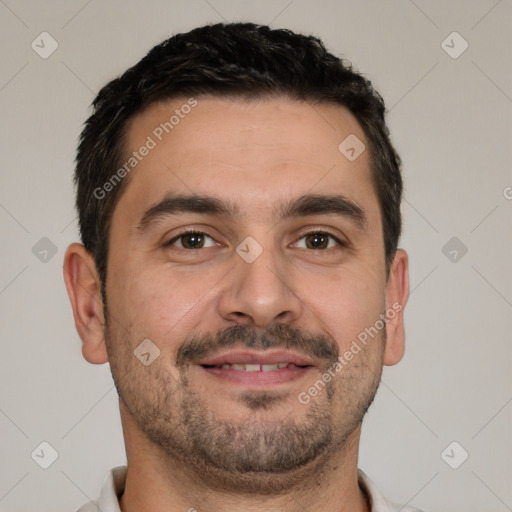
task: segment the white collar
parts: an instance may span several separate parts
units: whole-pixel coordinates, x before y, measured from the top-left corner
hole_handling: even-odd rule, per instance
[[[80,508],[78,512],[96,512],[99,508],[99,512],[121,512],[119,505],[119,498],[124,491],[127,470],[126,466],[120,466],[111,470],[102,488],[98,503],[89,503]],[[358,481],[360,486],[366,494],[370,502],[371,512],[422,512],[416,509],[406,506],[401,506],[393,503],[387,500],[363,471],[358,470]]]

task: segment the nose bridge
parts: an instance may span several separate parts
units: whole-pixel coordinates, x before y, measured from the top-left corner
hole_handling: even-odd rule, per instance
[[[220,312],[223,317],[240,322],[250,323],[257,327],[265,327],[277,322],[286,321],[290,322],[299,317],[301,303],[290,287],[286,263],[279,252],[269,242],[264,248],[253,238],[247,237],[237,248],[233,271],[231,275],[230,289],[226,290],[220,302]]]

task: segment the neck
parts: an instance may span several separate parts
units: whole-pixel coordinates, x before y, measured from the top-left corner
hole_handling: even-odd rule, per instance
[[[321,510],[325,512],[368,512],[369,508],[364,494],[358,486],[357,461],[360,427],[354,430],[341,448],[329,450],[322,458],[286,474],[245,475],[254,491],[242,490],[244,477],[240,475],[221,475],[215,470],[209,471],[207,467],[198,468],[167,453],[150,441],[140,432],[128,412],[121,407],[121,413],[127,454],[128,468],[125,490],[120,501],[121,512],[173,512],[177,511],[202,512],[238,512],[242,510],[249,512],[311,512]],[[254,485],[256,480],[262,485]]]

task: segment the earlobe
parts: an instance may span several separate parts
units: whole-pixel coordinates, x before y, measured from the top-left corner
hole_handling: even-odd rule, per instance
[[[386,301],[387,307],[386,314],[387,318],[386,329],[386,344],[384,358],[384,364],[390,366],[398,363],[404,355],[405,347],[404,310],[408,299],[409,291],[409,282],[408,255],[403,249],[397,249],[389,274],[386,289]]]
[[[73,311],[76,329],[82,341],[82,352],[85,359],[89,362],[95,364],[102,364],[108,361],[104,335],[104,325],[103,304],[101,294],[101,286],[94,259],[82,244],[74,243],[69,246],[65,255],[63,271],[66,287]]]

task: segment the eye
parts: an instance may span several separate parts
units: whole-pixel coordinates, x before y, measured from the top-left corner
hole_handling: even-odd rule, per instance
[[[199,249],[216,246],[216,242],[211,237],[203,232],[191,231],[189,232],[181,233],[166,243],[166,246],[176,246],[183,249]]]
[[[336,237],[326,232],[316,231],[317,232],[312,232],[305,235],[295,244],[295,247],[317,250],[322,250],[329,249],[337,245],[340,246],[346,245]]]

